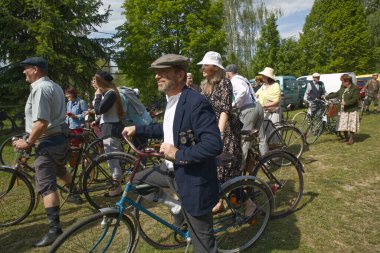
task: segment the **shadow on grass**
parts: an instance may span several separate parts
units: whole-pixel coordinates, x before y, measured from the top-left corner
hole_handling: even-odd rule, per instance
[[[296,226],[297,222],[297,217],[295,213],[290,215],[279,219],[270,220],[269,224],[261,238],[250,248],[242,252],[270,252],[286,250],[297,250],[299,247],[301,239],[301,233],[300,229]]]
[[[18,225],[2,228],[1,232],[0,241],[0,245],[2,245],[3,252],[24,252],[33,249],[33,243],[41,238],[48,230],[48,222],[47,217],[45,213],[40,211],[39,212],[34,210],[27,218]],[[92,208],[88,206],[82,205],[80,206],[71,206],[73,207],[64,206],[61,210],[61,225],[64,230],[77,221],[83,218],[83,216],[75,215],[79,212],[88,212],[88,210],[92,210],[95,212],[97,211]],[[64,217],[71,217],[71,219],[69,220],[62,221]]]
[[[357,142],[362,142],[371,137],[369,134],[365,134],[360,133],[356,134],[355,135],[354,140]]]
[[[306,206],[312,202],[317,198],[319,194],[314,192],[305,192],[307,193],[303,193],[302,198],[302,205],[300,205],[296,208],[294,212],[297,212],[301,210]]]

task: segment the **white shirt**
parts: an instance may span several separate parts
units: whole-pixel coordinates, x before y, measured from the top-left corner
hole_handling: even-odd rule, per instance
[[[234,100],[232,105],[235,106],[235,105],[239,108],[241,108],[246,105],[250,104],[254,102],[251,97],[251,93],[255,98],[255,94],[252,88],[247,79],[239,75],[234,75],[231,79],[231,81],[233,89]]]
[[[178,94],[170,97],[166,96],[167,100],[167,103],[165,111],[163,125],[164,139],[164,143],[166,143],[174,145],[173,126],[176,108],[180,97],[181,93]],[[166,164],[169,170],[173,171],[174,167],[172,162],[168,160],[165,160],[165,164]]]

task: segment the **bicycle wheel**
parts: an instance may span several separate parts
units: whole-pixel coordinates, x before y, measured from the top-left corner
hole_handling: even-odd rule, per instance
[[[307,144],[311,144],[316,142],[319,137],[323,132],[325,127],[325,123],[322,119],[321,117],[315,117],[310,123],[306,132],[305,136],[305,140]]]
[[[218,214],[214,215],[214,231],[218,248],[218,252],[228,253],[235,252],[239,252],[249,247],[258,240],[264,231],[270,219],[273,202],[273,197],[268,186],[258,182],[254,177],[248,176],[243,176],[234,178],[222,185],[221,194],[225,211]]]
[[[134,225],[130,218],[125,213],[121,218],[119,223],[117,222],[119,215],[118,211],[114,210],[94,214],[81,221],[74,224],[56,240],[49,250],[50,253],[57,252],[103,252],[107,249],[107,252],[133,252],[136,242],[137,244],[136,231]]]
[[[99,156],[89,167],[86,171],[84,175],[82,184],[83,188],[83,192],[85,196],[88,201],[95,209],[99,209],[105,207],[114,206],[115,202],[120,199],[120,195],[113,197],[107,197],[103,195],[114,187],[113,181],[108,162],[111,160],[118,160],[123,173],[122,180],[123,184],[128,182],[128,178],[133,169],[136,162],[135,158],[127,154],[119,152],[113,152]],[[139,170],[143,170],[143,166],[139,165]]]
[[[104,148],[102,139],[95,139],[88,145],[84,153],[88,158],[90,162],[94,161],[96,157],[101,155],[104,154]]]
[[[18,224],[28,216],[32,210],[34,206],[35,202],[35,195],[33,187],[31,183],[26,176],[20,173],[9,167],[1,166],[0,169],[0,227],[8,226]]]
[[[12,127],[14,131],[25,131],[25,116],[24,112],[19,112],[14,115],[12,119],[13,125]]]
[[[291,125],[282,125],[274,130],[269,136],[268,141],[269,146],[270,150],[281,149],[285,150],[291,153],[298,158],[302,155],[304,148],[304,137],[301,131],[297,128]]]
[[[297,128],[299,128],[303,134],[307,132],[306,131],[308,126],[308,115],[306,111],[303,111],[299,112],[293,116],[292,120]]]
[[[186,242],[177,234],[172,230],[156,220],[150,216],[142,212],[135,208],[134,212],[136,217],[138,221],[138,225],[140,228],[140,234],[143,239],[150,245],[157,249],[165,250],[166,249],[174,249],[186,246]],[[141,196],[138,196],[136,203],[137,203],[151,212],[157,215],[162,219],[170,223],[174,223],[174,216],[170,212],[168,207],[162,203],[150,201],[145,199]]]
[[[297,206],[303,194],[303,167],[300,161],[290,153],[280,150],[274,150],[276,151],[271,151],[266,154],[259,160],[251,174],[256,177],[266,180],[274,196],[274,207],[272,215],[273,218],[283,217],[293,212]]]
[[[4,165],[14,165],[14,164],[16,160],[17,154],[14,150],[13,146],[12,145],[12,138],[16,137],[17,138],[21,138],[25,135],[23,134],[16,134],[18,135],[11,136],[7,138],[1,143],[0,148],[0,163]]]

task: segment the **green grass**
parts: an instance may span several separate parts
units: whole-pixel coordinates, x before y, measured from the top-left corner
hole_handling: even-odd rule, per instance
[[[379,143],[380,137],[379,125],[380,121],[380,115],[369,114],[362,119],[360,132],[355,136],[356,141],[354,145],[350,146],[340,142],[335,135],[323,134],[316,143],[308,147],[302,158],[305,170],[304,179],[304,194],[297,211],[293,214],[281,219],[271,220],[264,234],[254,246],[244,252],[380,252],[380,192],[378,186],[380,179],[380,147]],[[46,248],[36,249],[31,246],[33,242],[38,239],[46,232],[47,220],[40,201],[37,209],[19,225],[0,229],[0,247],[2,252],[46,252]],[[62,225],[64,229],[93,212],[88,203],[78,206],[71,204],[65,204],[62,209]],[[136,252],[164,252],[153,249],[140,239],[139,245]],[[184,252],[182,250],[164,251],[165,252]]]

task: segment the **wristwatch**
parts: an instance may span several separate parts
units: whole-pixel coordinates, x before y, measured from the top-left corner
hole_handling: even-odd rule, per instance
[[[28,146],[33,147],[36,145],[33,143],[31,143],[27,140],[24,141],[26,142]]]

